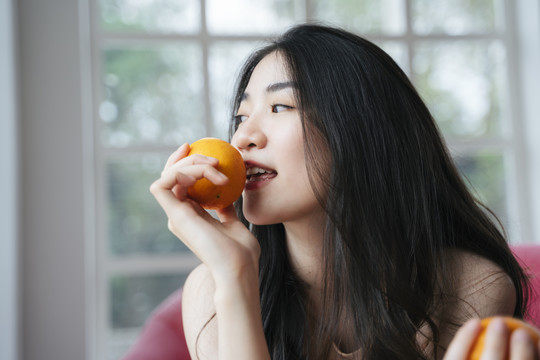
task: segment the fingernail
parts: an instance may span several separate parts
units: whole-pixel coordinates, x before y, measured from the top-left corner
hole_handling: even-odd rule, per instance
[[[493,319],[493,320],[488,327],[488,328],[492,330],[489,330],[500,334],[507,332],[507,328],[506,324],[503,319],[497,318],[495,319]]]
[[[531,339],[529,335],[526,330],[521,329],[517,329],[513,332],[512,337],[512,341],[518,342],[521,343],[531,343]]]
[[[464,325],[468,328],[474,328],[480,326],[481,320],[477,318],[473,318],[473,319],[468,320],[466,324]]]
[[[219,164],[219,160],[218,159],[214,157],[206,156],[205,159],[211,164],[217,164],[215,165]]]
[[[178,154],[182,151],[185,146],[185,144],[184,144],[180,146],[172,153],[174,154]]]

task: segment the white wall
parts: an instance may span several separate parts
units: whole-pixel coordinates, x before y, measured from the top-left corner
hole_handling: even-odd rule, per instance
[[[0,347],[2,359],[9,360],[14,360],[18,358],[17,334],[18,330],[18,301],[17,268],[18,264],[17,253],[18,228],[17,223],[17,184],[18,180],[17,151],[18,144],[17,137],[17,120],[15,71],[15,49],[14,0],[0,0],[0,53],[0,192],[0,290],[2,294],[0,298]]]
[[[70,0],[18,0],[20,112],[21,166],[20,188],[21,222],[22,302],[22,313],[20,338],[22,357],[26,360],[50,359],[59,360],[85,359],[86,354],[85,303],[85,277],[83,191],[83,169],[80,48],[78,1]]]

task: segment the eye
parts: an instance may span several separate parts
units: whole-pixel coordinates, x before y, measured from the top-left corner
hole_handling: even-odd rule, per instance
[[[248,118],[248,116],[244,115],[237,115],[233,118],[235,118],[236,123],[240,123],[245,122]]]
[[[292,109],[294,108],[291,106],[280,104],[275,104],[273,105],[272,106],[272,112],[275,113],[280,113],[280,112]]]

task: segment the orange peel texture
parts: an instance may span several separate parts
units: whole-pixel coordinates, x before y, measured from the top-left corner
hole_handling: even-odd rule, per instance
[[[244,188],[246,179],[246,171],[243,159],[239,151],[227,142],[216,138],[203,138],[192,143],[188,155],[199,154],[218,159],[218,163],[217,170],[227,176],[229,180],[225,185],[217,186],[205,178],[197,180],[195,184],[188,189],[188,197],[200,204],[204,208],[208,210],[222,209],[230,205],[240,197]]]
[[[508,317],[502,317],[506,324],[508,329],[509,337],[513,331],[520,328],[526,330],[531,338],[536,344],[540,339],[540,334],[538,330],[524,321],[516,318]],[[470,360],[480,360],[485,344],[486,331],[489,324],[495,317],[490,317],[482,319],[481,324],[481,330],[477,338],[473,348],[468,358]],[[506,356],[508,357],[508,353]]]

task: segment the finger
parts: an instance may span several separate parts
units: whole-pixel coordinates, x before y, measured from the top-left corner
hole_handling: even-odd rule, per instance
[[[522,329],[516,329],[512,334],[510,342],[510,360],[535,360],[535,346],[528,332]]]
[[[197,181],[197,177],[193,176],[193,175],[180,172],[167,171],[158,179],[151,184],[150,189],[151,193],[154,194],[159,191],[162,190],[170,191],[177,186],[184,187],[188,187],[193,185]]]
[[[180,219],[184,218],[184,214],[189,214],[188,210],[181,210],[187,206],[189,209],[190,204],[186,202],[185,203],[179,200],[171,191],[167,191],[160,189],[160,190],[151,192],[154,196],[158,203],[164,211],[168,218],[168,226],[169,230],[177,235],[173,228],[173,224],[174,224]],[[181,215],[180,211],[184,211]],[[181,240],[183,238],[179,236]]]
[[[177,204],[182,200],[185,199],[185,193],[187,188],[196,182],[196,178],[190,175],[179,173],[174,174],[174,176],[162,177],[154,182],[150,187],[150,191],[167,214],[168,213],[168,209]]]
[[[472,319],[468,321],[459,329],[447,350],[443,360],[462,360],[466,359],[469,353],[471,348],[475,341],[481,329],[480,323],[480,319]]]
[[[168,159],[162,173],[168,170],[174,166],[179,168],[184,166],[198,164],[209,164],[217,168],[218,163],[219,163],[218,159],[200,154],[194,154],[187,156],[189,153],[189,144],[184,144],[173,153]]]
[[[179,171],[184,172],[184,168],[195,165],[208,165],[212,167],[217,168],[218,164],[218,160],[214,158],[205,156],[198,154],[194,154],[183,158],[179,160],[175,163],[169,166],[164,168],[161,174],[162,176],[168,172],[175,171]]]
[[[181,199],[185,198],[185,197],[187,190],[186,188],[182,188],[178,186],[175,186],[172,190],[172,191],[178,199]]]
[[[184,157],[189,153],[189,144],[185,143],[184,144],[180,146],[177,150],[172,153],[169,157],[164,168],[164,169],[168,169],[170,167],[179,160]]]
[[[200,164],[196,165],[193,165],[181,168],[181,171],[175,167],[173,167],[164,172],[162,176],[158,181],[159,185],[166,189],[171,190],[177,185],[180,186],[188,187],[193,185],[195,181],[192,181],[192,179],[198,180],[204,178],[216,185],[225,185],[228,181],[227,176],[220,172],[213,166],[206,164]]]
[[[233,204],[232,204],[227,207],[222,209],[215,210],[221,223],[227,223],[239,221],[236,211],[236,210]]]
[[[207,164],[217,168],[218,163],[219,163],[217,159],[211,157],[207,157],[199,154],[195,154],[188,157],[182,158],[183,155],[179,155],[181,159],[172,164],[168,162],[161,174],[163,176],[166,172],[174,170],[177,171],[189,165],[202,164]],[[186,189],[175,186],[172,190],[178,199],[181,199],[185,198]],[[171,156],[170,159],[175,159],[175,156]]]
[[[169,167],[169,168],[174,166],[178,168],[190,165],[203,164],[208,164],[217,167],[217,166],[219,162],[217,158],[201,155],[203,154],[192,154],[192,155],[185,157],[184,157],[180,159]]]
[[[509,331],[506,324],[502,318],[494,318],[489,324],[486,331],[486,340],[484,350],[481,357],[481,360],[502,360],[506,358],[507,354],[508,345]]]

